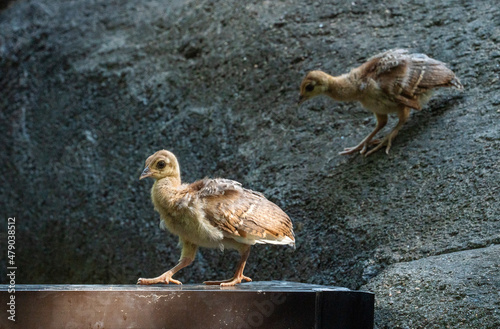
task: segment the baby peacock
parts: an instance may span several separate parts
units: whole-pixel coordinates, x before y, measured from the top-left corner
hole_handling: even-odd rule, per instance
[[[386,145],[386,153],[388,154],[393,140],[408,119],[411,109],[420,110],[432,94],[432,89],[440,87],[454,87],[458,89],[464,88],[454,73],[441,62],[433,59],[423,54],[410,54],[407,50],[395,49],[376,55],[360,66],[343,75],[335,77],[320,71],[312,71],[308,73],[301,83],[299,104],[313,97],[324,94],[338,101],[359,101],[366,108],[375,114],[377,122],[375,129],[356,146],[345,149],[340,155],[351,154],[358,151],[366,157]],[[397,113],[399,121],[393,130],[381,140],[372,140],[375,135],[386,125],[389,113]],[[368,152],[368,145],[377,145],[372,149]]]
[[[276,205],[265,198],[262,194],[243,188],[240,183],[226,179],[207,179],[199,180],[191,184],[181,184],[179,164],[174,154],[166,150],[161,150],[147,158],[145,168],[140,178],[152,177],[155,181],[150,193],[156,211],[161,215],[161,225],[179,237],[182,251],[179,263],[174,267],[156,278],[146,279],[142,278],[138,279],[138,284],[174,283],[182,284],[171,277],[181,269],[191,264],[195,257],[198,247],[235,249],[240,252],[241,257],[234,275],[231,279],[223,281],[208,281],[204,283],[210,285],[232,286],[251,279],[242,274],[250,251],[251,244],[264,243],[295,246],[295,240],[291,221],[287,214]]]

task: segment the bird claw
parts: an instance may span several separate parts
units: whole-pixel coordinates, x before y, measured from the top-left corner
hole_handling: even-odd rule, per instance
[[[345,150],[341,152],[339,152],[339,155],[347,155],[352,154],[361,149],[362,147],[363,146],[358,145],[358,146],[347,148],[343,149]],[[364,149],[366,146],[363,148]]]
[[[205,281],[204,284],[209,285],[220,285],[221,287],[228,286],[233,286],[240,283],[244,280],[245,281],[250,282],[253,280],[252,279],[246,276],[242,275],[241,277],[234,277],[231,279],[226,280],[222,281]]]
[[[341,152],[339,152],[339,155],[347,155],[355,153],[357,150],[362,155],[366,157],[379,150],[381,147],[387,143],[386,152],[386,154],[389,154],[389,151],[391,147],[392,140],[393,139],[388,136],[387,137],[381,140],[382,139],[371,140],[367,142],[358,145],[354,147],[346,148]],[[368,145],[375,145],[377,146],[369,151],[368,150]]]
[[[160,283],[166,284],[173,283],[178,285],[182,285],[182,282],[179,281],[172,278],[171,275],[166,275],[164,272],[164,274],[158,277],[149,279],[145,278],[139,278],[137,282],[138,285],[150,285]]]
[[[368,156],[364,154],[368,151],[368,145],[378,145],[383,142],[383,141],[379,139],[374,139],[376,140],[372,140],[366,141],[364,140],[359,144],[357,146],[346,148],[341,152],[339,152],[339,155],[347,155],[352,154],[357,152],[355,151],[360,151],[358,152],[362,155]]]
[[[365,157],[367,157],[380,149],[387,143],[386,150],[385,152],[388,156],[392,143],[392,138],[393,140],[392,134],[388,134],[383,140],[376,140],[378,141],[378,145],[374,148],[365,154]]]

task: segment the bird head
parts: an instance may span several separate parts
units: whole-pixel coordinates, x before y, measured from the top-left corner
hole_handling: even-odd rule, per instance
[[[160,150],[155,153],[147,158],[145,162],[145,168],[141,174],[140,179],[150,177],[156,180],[164,178],[169,177],[180,179],[180,171],[179,167],[178,162],[174,154],[166,150]]]
[[[298,105],[300,105],[307,100],[314,97],[325,93],[328,89],[328,75],[321,71],[310,71],[303,80],[300,87],[300,96],[298,101]]]

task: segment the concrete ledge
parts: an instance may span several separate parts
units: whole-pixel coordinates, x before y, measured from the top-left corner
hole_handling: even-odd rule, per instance
[[[13,328],[13,322],[8,320],[7,303],[15,296],[15,328],[206,328],[303,328],[373,329],[374,295],[368,292],[354,291],[343,288],[278,281],[244,283],[235,287],[223,288],[216,286],[194,285],[163,285],[147,286],[125,285],[16,285],[15,293],[9,293],[6,285],[0,286],[0,299],[4,309],[0,318],[0,328]]]

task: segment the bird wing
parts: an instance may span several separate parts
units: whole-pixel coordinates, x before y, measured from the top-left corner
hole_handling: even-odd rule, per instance
[[[428,57],[424,54],[409,54],[407,50],[396,49],[372,57],[367,63],[366,78],[370,78],[376,80],[381,89],[391,98],[396,102],[417,110],[422,108],[418,97],[437,87],[453,86],[457,87],[457,83],[461,86],[454,73],[443,63]]]
[[[237,241],[250,244],[257,243],[286,244],[294,245],[294,236],[291,221],[287,214],[276,205],[268,200],[260,193],[243,188],[239,182],[226,179],[210,179],[206,178],[189,185],[195,195],[203,201],[206,219],[214,226],[222,230],[227,237],[231,237]]]

